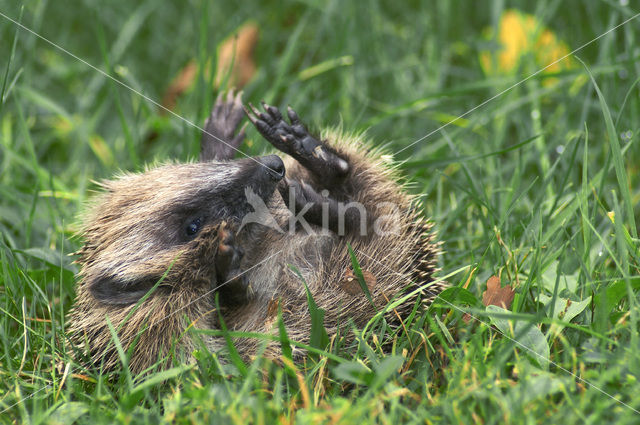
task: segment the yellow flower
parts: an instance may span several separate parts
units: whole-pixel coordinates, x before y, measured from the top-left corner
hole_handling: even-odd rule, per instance
[[[528,69],[527,73],[547,67],[542,73],[546,74],[553,73],[572,68],[574,64],[570,57],[560,60],[564,56],[568,54],[569,50],[565,43],[558,39],[552,31],[542,26],[534,16],[522,13],[516,10],[508,10],[503,13],[498,24],[496,39],[500,45],[500,49],[493,51],[486,50],[480,52],[480,63],[485,74],[489,76],[504,75],[512,75],[528,65],[527,60],[535,66],[536,70]],[[493,39],[495,33],[490,30],[486,32],[486,37]],[[552,84],[553,80],[547,78],[544,82],[545,85]]]

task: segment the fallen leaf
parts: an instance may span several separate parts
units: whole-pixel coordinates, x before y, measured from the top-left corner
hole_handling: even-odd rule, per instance
[[[351,295],[357,295],[362,294],[363,291],[357,278],[352,270],[348,270],[343,278],[339,283],[342,289],[346,292]],[[377,282],[376,277],[370,272],[362,269],[362,274],[365,282],[370,292],[372,292]]]
[[[95,383],[96,382],[95,379],[83,374],[74,373],[70,375],[74,378],[79,379],[80,379],[84,381]]]
[[[506,309],[510,308],[515,295],[515,292],[509,284],[508,284],[501,288],[500,279],[496,276],[491,276],[487,282],[487,288],[485,292],[483,292],[482,302],[484,306],[494,305]]]
[[[180,71],[176,77],[171,82],[166,90],[161,103],[163,107],[169,110],[174,110],[178,98],[192,86],[197,73],[197,64],[195,60],[190,60]],[[159,114],[164,114],[167,110],[161,109]]]
[[[222,42],[218,50],[217,65],[214,84],[218,88],[228,73],[229,75],[229,81],[227,85],[230,87],[242,88],[249,82],[255,73],[256,67],[253,56],[254,49],[258,40],[258,28],[256,24],[251,22],[242,26],[236,33]]]
[[[214,82],[213,88],[218,89],[224,80],[228,78],[227,86],[239,89],[245,86],[255,74],[256,68],[253,54],[258,38],[258,28],[255,23],[249,22],[240,27],[236,32],[221,42],[218,48]],[[160,111],[161,116],[165,114],[167,109],[173,111],[180,96],[192,89],[198,73],[198,64],[193,58],[183,67],[169,85],[163,96],[161,104],[165,108]],[[210,81],[211,73],[211,65],[207,63],[204,70],[204,77],[206,81]]]

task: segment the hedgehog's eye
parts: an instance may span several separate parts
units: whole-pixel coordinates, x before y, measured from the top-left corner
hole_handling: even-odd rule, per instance
[[[185,228],[185,232],[188,236],[192,236],[196,235],[201,228],[202,224],[202,217],[198,217],[189,222],[188,223]]]

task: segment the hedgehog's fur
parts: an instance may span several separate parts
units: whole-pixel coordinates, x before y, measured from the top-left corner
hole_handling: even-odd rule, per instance
[[[289,156],[284,159],[287,183],[304,181],[318,191],[327,188],[334,199],[359,202],[367,208],[369,232],[363,237],[353,228],[342,235],[311,225],[316,232],[290,231],[285,224],[290,213],[279,190],[262,176],[264,163],[278,165],[273,158],[261,164],[250,159],[231,161],[228,146],[204,137],[203,162],[163,165],[139,174],[128,174],[103,184],[105,191],[94,200],[84,220],[84,246],[79,252],[80,273],[75,304],[70,315],[72,338],[94,362],[110,370],[120,362],[106,319],[112,324],[125,351],[135,342],[129,361],[130,370],[139,373],[162,358],[161,365],[168,366],[168,353],[173,350],[187,361],[198,344],[187,328],[220,329],[219,313],[230,330],[268,333],[277,332],[276,305],[280,310],[290,339],[308,344],[311,328],[305,281],[317,306],[325,311],[324,324],[330,336],[351,320],[361,327],[381,308],[408,290],[417,294],[397,307],[390,318],[406,318],[419,296],[427,307],[445,285],[433,279],[439,247],[434,241],[430,223],[419,217],[416,200],[407,194],[389,157],[357,136],[326,130],[320,138],[350,165],[347,174],[331,181],[321,178]],[[226,101],[219,100],[206,130],[236,147],[244,134],[233,137],[239,119],[240,98],[229,96]],[[251,212],[241,200],[246,185],[259,194],[285,232],[258,224],[239,225],[244,215]],[[375,308],[363,293],[346,292],[342,282],[353,271],[347,245],[351,245],[361,267],[374,282],[369,289]],[[227,284],[220,276],[219,255],[231,245],[245,253],[232,273],[241,272],[241,278]],[[193,239],[181,237],[185,221],[204,208],[208,219]],[[238,337],[233,344],[246,359],[255,354],[262,340]],[[222,337],[197,335],[211,352],[223,352],[228,345]],[[370,230],[374,220],[386,216],[385,231],[396,225],[394,234],[384,236]],[[271,342],[266,348],[267,356],[279,356],[279,344]],[[220,292],[220,312],[215,310],[215,292]],[[249,115],[260,131],[259,116]],[[224,290],[214,290],[223,283]]]

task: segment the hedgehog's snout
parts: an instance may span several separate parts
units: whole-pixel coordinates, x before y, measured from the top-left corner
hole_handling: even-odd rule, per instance
[[[268,155],[257,159],[258,161],[263,167],[262,167],[271,178],[276,181],[280,181],[284,177],[286,169],[282,160],[279,156],[275,155]]]

